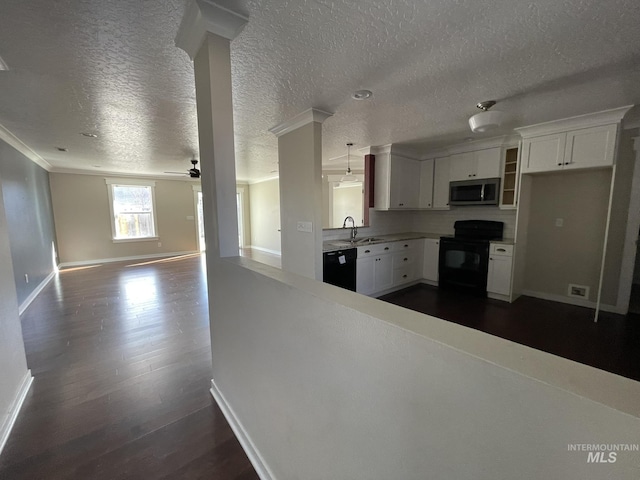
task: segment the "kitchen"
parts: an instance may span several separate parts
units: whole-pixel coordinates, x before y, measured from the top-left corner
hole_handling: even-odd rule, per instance
[[[545,300],[551,311],[567,308],[561,304],[585,307],[590,321],[607,311],[602,321],[612,325],[626,310],[623,283],[625,271],[623,256],[634,159],[630,130],[625,130],[622,121],[629,107],[517,129],[521,136],[499,138],[453,146],[443,151],[412,158],[403,147],[390,146],[368,149],[367,155],[375,155],[375,206],[371,211],[370,227],[360,228],[353,243],[344,230],[326,230],[323,235],[325,256],[354,248],[358,256],[340,266],[356,273],[352,289],[367,295],[392,299],[416,286],[441,284],[447,256],[442,250],[454,232],[464,236],[464,225],[500,225],[499,232],[490,232],[477,252],[485,252],[476,263],[482,267],[484,278],[475,286],[475,293],[506,302],[513,302],[521,296]],[[472,201],[455,203],[456,182],[464,182],[465,175],[479,185],[500,185],[494,205],[474,205]],[[405,307],[414,309],[415,300],[407,300]],[[451,191],[454,205],[447,205]],[[425,294],[417,286],[415,295]]]

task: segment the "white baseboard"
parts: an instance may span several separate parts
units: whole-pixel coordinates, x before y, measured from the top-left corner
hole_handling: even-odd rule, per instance
[[[194,251],[171,252],[143,255],[123,257],[95,259],[79,261],[67,262],[63,262],[59,264],[59,268],[63,268],[81,266],[91,265],[124,261],[133,261],[176,256],[198,254],[202,252]]]
[[[568,304],[594,309],[596,308],[596,303],[591,301],[574,298],[561,295],[552,294],[527,290],[523,290],[520,294],[526,296]],[[605,312],[621,314],[623,315],[627,313],[624,309],[613,305],[601,304],[600,306],[600,310]]]
[[[47,285],[54,277],[57,271],[52,271],[31,293],[19,306],[19,315],[22,315],[23,313],[38,295]]]
[[[259,452],[240,421],[235,414],[233,410],[229,405],[224,396],[212,378],[210,392],[223,413],[226,419],[261,480],[275,480],[275,478],[266,465]]]
[[[0,456],[8,439],[19,413],[27,394],[33,381],[33,378],[29,369],[25,375],[17,392],[13,402],[8,411],[8,415],[6,420],[0,427]]]
[[[260,247],[251,245],[249,248],[259,251],[267,253],[274,255],[281,256],[281,251],[273,250]]]

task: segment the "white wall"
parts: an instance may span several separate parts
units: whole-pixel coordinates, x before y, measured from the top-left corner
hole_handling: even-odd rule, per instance
[[[280,218],[280,206],[279,183],[278,179],[266,181],[249,185],[250,224],[251,242],[251,246],[271,252],[277,253],[281,253]]]
[[[0,328],[0,453],[9,433],[14,417],[17,413],[19,397],[24,393],[23,389],[28,387],[28,383],[31,377],[27,365],[20,320],[18,313],[18,303],[14,279],[7,224],[2,193],[2,187],[0,187]]]
[[[639,383],[470,329],[243,259],[220,261],[209,273],[214,310],[211,324],[214,390],[220,393],[273,479],[440,479],[473,480],[562,478],[567,479],[603,478],[638,479],[638,452],[619,453],[615,464],[595,465],[587,463],[587,452],[567,452],[569,443],[637,443],[640,429]]]
[[[50,173],[50,183],[60,263],[89,262],[95,260],[197,251],[196,215],[193,188],[196,183],[187,179],[183,180],[174,180],[160,179],[155,180],[155,200],[158,240],[114,243],[112,239],[111,220],[109,205],[108,189],[104,176],[56,173]]]

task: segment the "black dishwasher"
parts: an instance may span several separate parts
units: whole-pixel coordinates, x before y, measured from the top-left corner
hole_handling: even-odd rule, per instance
[[[327,283],[347,289],[352,291],[356,291],[356,270],[357,248],[348,249],[328,252],[323,253],[323,281]]]

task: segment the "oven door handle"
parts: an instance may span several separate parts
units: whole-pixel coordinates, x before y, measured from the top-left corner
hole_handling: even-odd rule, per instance
[[[485,185],[485,183],[482,183],[481,191],[480,198],[481,196],[481,201],[484,201]]]

